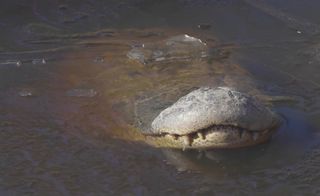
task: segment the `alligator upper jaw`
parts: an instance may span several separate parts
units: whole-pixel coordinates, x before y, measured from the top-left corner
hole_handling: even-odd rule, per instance
[[[157,135],[149,135],[149,137],[158,138],[164,139],[171,144],[173,148],[190,149],[209,149],[216,148],[214,149],[223,148],[233,148],[244,147],[262,143],[269,140],[276,127],[276,126],[269,129],[263,130],[258,130],[254,131],[231,125],[212,125],[212,126],[192,132],[191,133],[182,135],[169,133],[164,133]]]
[[[276,114],[253,97],[244,93],[239,92],[226,87],[212,88],[203,87],[193,91],[179,99],[176,103],[162,111],[152,122],[150,131],[143,133],[155,137],[162,137],[165,141],[160,145],[165,148],[169,142],[171,147],[176,148],[192,148],[196,149],[207,148],[233,148],[253,145],[264,142],[270,138],[272,133],[276,126],[280,124],[280,120]]]

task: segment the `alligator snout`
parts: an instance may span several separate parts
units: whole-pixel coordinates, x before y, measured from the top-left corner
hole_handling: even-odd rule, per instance
[[[197,149],[218,148],[231,148],[248,146],[264,142],[270,138],[273,132],[280,122],[278,115],[276,114],[253,97],[244,93],[233,90],[227,87],[220,87],[216,88],[202,87],[182,97],[174,104],[161,112],[154,120],[151,125],[150,137],[161,137],[170,143],[171,147],[180,148],[193,148]]]

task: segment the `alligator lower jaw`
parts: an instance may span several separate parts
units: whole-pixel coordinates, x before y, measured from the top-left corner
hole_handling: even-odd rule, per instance
[[[270,139],[274,129],[270,129],[261,131],[256,131],[246,130],[240,127],[229,125],[213,125],[208,128],[199,130],[186,135],[182,135],[174,134],[164,133],[160,135],[155,135],[147,136],[155,139],[159,139],[163,141],[158,145],[164,147],[176,148],[187,149],[202,149],[233,148],[244,147],[262,143]],[[167,145],[162,145],[165,143]]]

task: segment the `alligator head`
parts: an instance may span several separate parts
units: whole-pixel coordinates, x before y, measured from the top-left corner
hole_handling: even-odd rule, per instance
[[[169,146],[175,148],[205,149],[214,148],[232,148],[249,146],[264,142],[268,140],[280,122],[278,115],[277,115],[253,97],[241,92],[236,91],[226,87],[211,88],[207,87],[202,87],[180,98],[176,103],[164,110],[153,120],[150,130],[147,135],[152,138],[161,138],[163,146]]]

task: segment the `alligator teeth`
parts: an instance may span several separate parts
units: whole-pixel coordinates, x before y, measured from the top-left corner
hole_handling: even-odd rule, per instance
[[[185,146],[191,146],[191,138],[189,136],[185,135],[186,136],[182,136],[183,142]]]
[[[204,155],[204,152],[203,151],[199,151],[197,157],[198,160],[202,159]]]
[[[201,139],[205,139],[205,137],[203,133],[201,132],[197,132],[197,136]]]
[[[259,133],[255,132],[253,133],[252,134],[252,138],[255,142],[258,138],[259,136]]]
[[[237,132],[239,133],[239,137],[242,138],[244,132],[245,131],[241,129]]]

